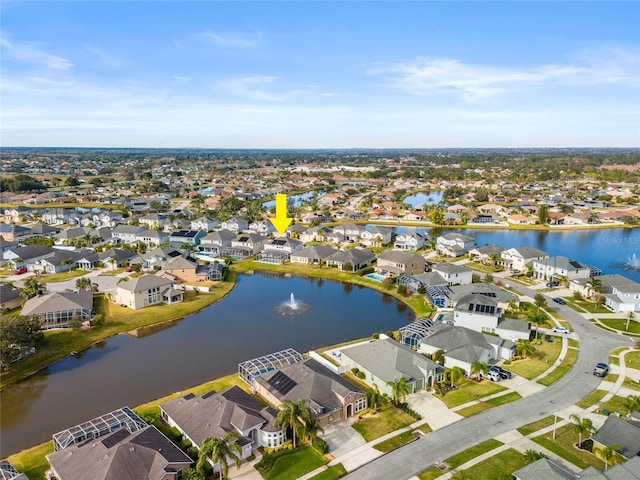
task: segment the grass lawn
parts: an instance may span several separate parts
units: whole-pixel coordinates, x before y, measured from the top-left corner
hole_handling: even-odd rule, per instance
[[[49,441],[9,457],[8,459],[13,466],[20,472],[25,473],[30,480],[45,480],[45,471],[51,467],[44,456],[54,451],[53,442]]]
[[[584,398],[575,404],[581,408],[586,409],[598,403],[608,392],[604,390],[598,390],[596,389]]]
[[[618,357],[610,357],[609,365],[614,365],[618,366],[620,365],[620,361]]]
[[[224,282],[214,288],[212,293],[202,293],[198,295],[194,292],[185,292],[185,301],[171,306],[163,305],[158,305],[136,310],[122,307],[109,301],[102,295],[94,296],[94,307],[97,313],[103,314],[105,320],[102,326],[84,329],[79,332],[75,332],[68,329],[45,332],[45,340],[43,345],[36,353],[13,365],[7,370],[0,374],[0,389],[19,381],[37,372],[48,365],[68,355],[73,351],[80,351],[106,338],[119,333],[159,323],[177,320],[187,315],[198,311],[219,300],[232,289],[234,282]]]
[[[547,427],[553,425],[554,421],[554,416],[550,415],[542,419],[525,425],[517,429],[518,432],[525,436]]]
[[[619,374],[611,374],[609,373],[602,379],[609,382],[614,383],[618,380],[619,376]]]
[[[263,476],[267,480],[293,480],[327,463],[326,459],[312,448],[307,446],[302,446],[298,452],[288,455],[276,459],[272,469]]]
[[[36,278],[43,283],[50,283],[59,282],[71,279],[85,275],[89,273],[89,271],[76,269],[69,271],[65,271],[49,275],[42,275]]]
[[[503,443],[494,439],[489,439],[469,449],[459,453],[445,460],[444,463],[447,463],[451,469],[454,469],[481,455],[497,448],[503,445]]]
[[[395,436],[388,439],[373,446],[373,448],[384,453],[388,452],[394,449],[411,442],[417,439],[416,438],[411,431],[407,431]]]
[[[506,388],[501,386],[496,383],[486,380],[479,383],[474,380],[465,379],[459,384],[457,389],[449,392],[440,399],[450,408],[467,403],[471,401],[478,400],[483,397],[504,391]]]
[[[599,412],[606,410],[612,413],[618,412],[622,417],[626,413],[625,409],[623,405],[625,398],[620,396],[614,395],[612,398],[599,407]]]
[[[517,392],[510,392],[510,393],[490,399],[462,409],[455,412],[465,417],[473,415],[482,411],[514,401],[515,401],[523,397]]]
[[[567,424],[557,429],[555,441],[552,438],[552,432],[533,438],[533,441],[546,448],[559,456],[581,468],[587,468],[590,464],[600,470],[604,470],[604,462],[589,452],[579,449],[574,446],[578,440],[578,435],[574,429],[574,424]]]
[[[634,321],[630,321],[628,330],[625,329],[627,320],[625,319],[600,318],[599,321],[607,327],[622,332],[636,334],[640,334],[640,322]]]
[[[562,345],[560,340],[556,339],[555,343],[544,342],[539,345],[535,345],[536,350],[533,356],[525,359],[515,361],[505,367],[514,373],[530,380],[538,376],[550,367],[556,360],[560,353]]]
[[[464,471],[470,479],[479,480],[494,480],[510,474],[526,465],[526,457],[514,449],[510,448],[475,465]]]
[[[559,366],[557,367],[547,375],[538,381],[537,383],[547,386],[551,385],[569,371],[576,359],[578,354],[578,350],[569,349],[567,352],[565,357]]]
[[[369,442],[398,429],[409,425],[415,421],[415,419],[399,409],[393,406],[391,402],[387,402],[378,409],[377,415],[370,417],[366,417],[354,423],[353,428],[362,435],[366,442]]]
[[[99,276],[116,276],[121,273],[125,272],[126,267],[121,267],[123,268],[119,268],[106,270],[99,274]]]
[[[628,378],[624,378],[626,379],[623,382],[623,386],[636,390],[640,390],[640,383]]]
[[[573,339],[568,339],[568,346],[570,347],[579,348],[579,343],[577,340]]]
[[[639,369],[640,369],[640,350],[636,351],[635,351],[627,353],[624,358],[626,367],[630,368]]]
[[[417,475],[420,480],[433,480],[447,473],[447,471],[442,471],[437,468],[438,467],[433,466],[425,470]]]
[[[337,479],[346,474],[346,471],[342,464],[338,464],[328,468],[328,469],[323,472],[312,477],[310,480],[333,480]]]
[[[593,303],[589,301],[583,300],[577,300],[573,299],[572,301],[581,308],[586,311],[590,313],[610,313],[612,312],[602,305]]]
[[[417,430],[419,430],[425,434],[431,433],[432,431],[432,430],[428,423],[423,423],[417,427]]]

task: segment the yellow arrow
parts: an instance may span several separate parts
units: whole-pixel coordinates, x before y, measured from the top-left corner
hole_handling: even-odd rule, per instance
[[[287,228],[290,224],[292,222],[292,218],[287,218],[287,194],[276,194],[276,214],[275,218],[270,218],[272,223],[280,235],[283,235]]]

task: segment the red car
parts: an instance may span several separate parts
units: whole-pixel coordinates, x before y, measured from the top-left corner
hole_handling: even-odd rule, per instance
[[[134,269],[134,267],[132,266],[127,266],[125,269],[126,272],[132,272]]]
[[[15,269],[13,273],[15,275],[20,275],[28,272],[26,267],[21,267],[16,269]]]

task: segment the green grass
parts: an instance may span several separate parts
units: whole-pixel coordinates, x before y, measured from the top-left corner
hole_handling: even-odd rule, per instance
[[[530,380],[536,377],[548,369],[556,360],[560,353],[562,345],[558,338],[554,343],[544,342],[539,345],[535,345],[536,350],[533,356],[525,359],[514,361],[506,368],[516,374]]]
[[[411,431],[407,431],[395,436],[388,439],[373,446],[373,448],[384,453],[388,452],[413,441],[417,439],[416,438]]]
[[[367,443],[394,431],[409,425],[415,421],[415,419],[391,404],[390,401],[380,407],[376,416],[370,417],[366,417],[354,423],[353,428],[361,434]]]
[[[568,346],[570,347],[579,348],[579,343],[577,340],[573,339],[568,339]]]
[[[345,469],[342,464],[337,464],[318,474],[310,478],[310,480],[334,480],[339,478],[343,476],[347,473]]]
[[[99,274],[99,276],[116,276],[121,273],[125,272],[126,267],[121,267],[123,268],[112,269],[106,270]]]
[[[38,280],[44,283],[52,283],[64,281],[85,275],[90,271],[76,269],[69,271],[65,271],[58,273],[47,275],[42,275],[38,277]]]
[[[557,429],[556,434],[556,439],[552,440],[552,432],[533,438],[533,441],[575,465],[583,469],[591,465],[601,470],[604,470],[604,462],[587,451],[577,449],[574,445],[578,440],[578,434],[575,432],[573,424],[567,424]]]
[[[48,365],[68,355],[73,351],[81,351],[102,340],[116,334],[155,324],[177,320],[187,315],[198,311],[221,299],[230,291],[235,283],[225,282],[214,288],[212,293],[195,295],[195,292],[184,292],[185,302],[170,305],[158,305],[136,310],[122,307],[109,301],[102,295],[94,296],[94,307],[97,313],[103,314],[105,321],[102,326],[84,329],[79,332],[74,332],[68,329],[45,332],[45,340],[43,346],[39,348],[37,352],[23,360],[12,365],[10,369],[0,374],[0,390],[29,376],[44,368]]]
[[[609,382],[614,383],[618,380],[619,376],[619,374],[611,374],[609,373],[602,379]]]
[[[627,353],[624,358],[625,364],[628,368],[640,369],[640,350],[636,351],[635,351]]]
[[[447,473],[446,471],[440,471],[437,467],[433,466],[418,474],[418,478],[421,480],[433,480]]]
[[[531,423],[524,425],[516,430],[524,436],[530,435],[535,432],[547,427],[553,425],[554,421],[554,417],[555,416],[551,415],[544,418]]]
[[[573,299],[572,301],[581,308],[586,311],[590,313],[610,313],[612,312],[602,305],[591,302],[584,300],[577,300]]]
[[[628,378],[624,378],[626,379],[623,382],[623,386],[636,390],[640,390],[640,383]]]
[[[634,321],[629,321],[629,328],[627,331],[626,328],[627,319],[606,318],[599,318],[598,320],[607,327],[621,332],[635,334],[640,334],[640,322]]]
[[[54,442],[50,441],[45,443],[23,451],[9,457],[8,459],[13,466],[20,472],[25,473],[30,480],[45,480],[45,473],[50,467],[44,455],[54,452],[53,443]]]
[[[484,411],[522,398],[518,392],[510,392],[510,393],[487,400],[456,411],[459,414],[465,417],[473,415],[482,411]]]
[[[594,390],[588,395],[580,401],[575,404],[581,408],[586,409],[596,404],[602,400],[602,399],[608,392],[604,390],[598,390]]]
[[[607,410],[612,413],[617,412],[622,416],[626,413],[625,409],[623,405],[624,397],[614,395],[614,396],[602,405],[600,406],[599,411]]]
[[[578,354],[578,350],[569,349],[567,352],[565,357],[559,366],[557,367],[547,375],[538,381],[537,383],[547,386],[552,384],[559,379],[568,372],[575,361]]]
[[[445,460],[444,463],[447,463],[451,469],[454,469],[481,455],[497,448],[503,445],[503,443],[494,439],[489,439],[469,449],[459,453]]]
[[[526,465],[526,457],[514,449],[510,448],[467,469],[463,471],[473,480],[494,480],[500,477],[497,475],[507,475],[512,473]]]
[[[449,392],[440,399],[450,408],[467,403],[471,401],[478,400],[483,397],[504,391],[506,388],[501,386],[496,383],[485,380],[479,383],[474,380],[465,379],[459,384],[457,389]]]
[[[610,359],[609,363],[610,365],[614,365],[618,366],[620,365],[620,361],[618,357],[613,357],[613,355]]]
[[[419,430],[425,434],[431,433],[432,432],[432,428],[430,427],[428,423],[423,423],[417,427],[417,430]]]
[[[307,446],[302,446],[299,451],[276,459],[272,469],[263,476],[267,480],[294,480],[301,476],[318,468],[327,463],[326,459],[312,448]]]

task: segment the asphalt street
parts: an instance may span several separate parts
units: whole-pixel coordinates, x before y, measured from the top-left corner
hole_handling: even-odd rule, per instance
[[[412,477],[430,466],[479,443],[549,415],[563,408],[573,405],[597,387],[602,379],[592,374],[594,364],[601,361],[608,362],[610,350],[622,346],[632,346],[634,342],[626,337],[604,331],[592,325],[578,313],[566,306],[556,304],[551,301],[551,296],[547,295],[549,309],[559,312],[571,325],[579,338],[580,346],[578,357],[572,369],[559,380],[545,390],[522,399],[460,420],[439,430],[434,431],[421,439],[389,453],[365,465],[343,478],[351,480],[363,480],[386,479],[402,480]],[[517,285],[518,290],[533,298],[537,291]]]

